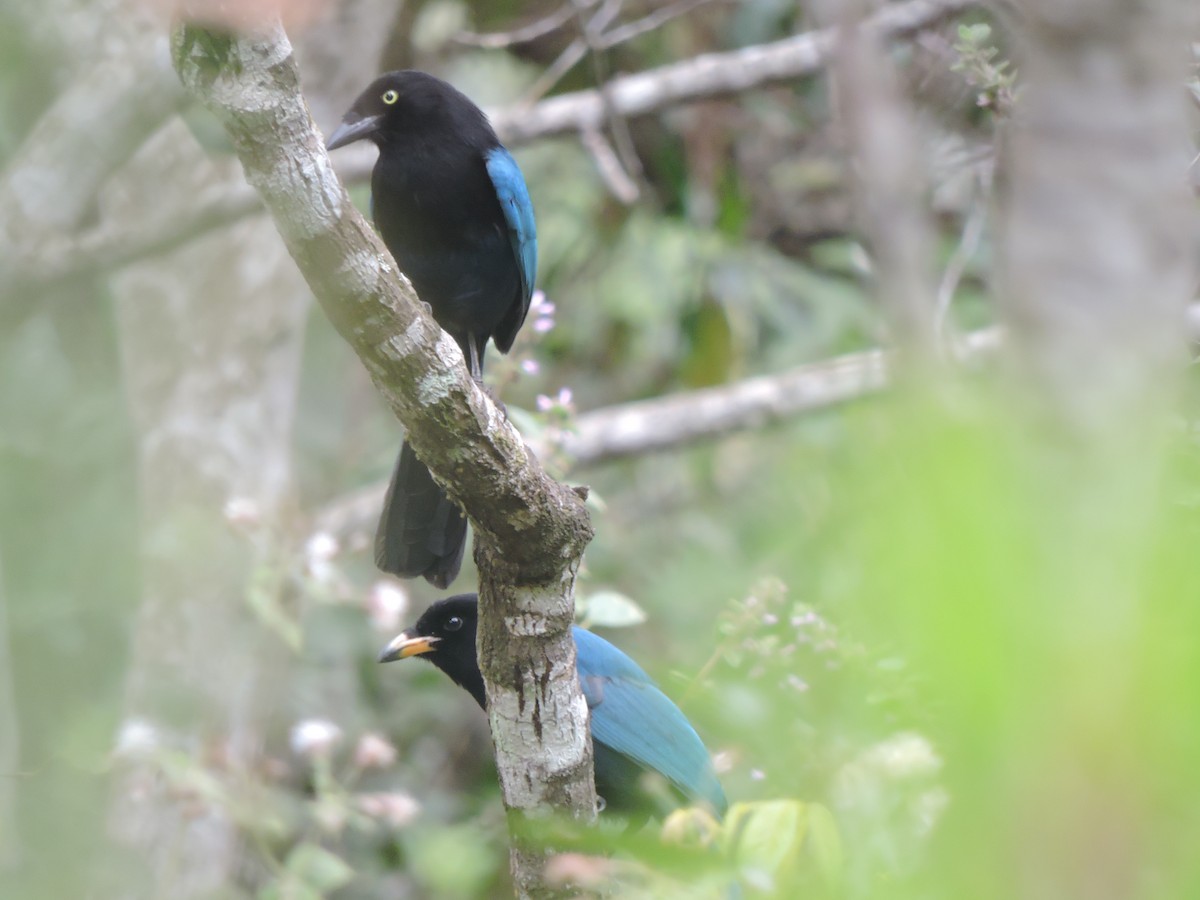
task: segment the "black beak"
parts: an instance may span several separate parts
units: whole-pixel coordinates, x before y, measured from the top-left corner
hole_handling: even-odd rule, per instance
[[[350,112],[344,119],[326,141],[326,150],[330,151],[368,137],[375,131],[382,116],[360,116],[356,113]]]

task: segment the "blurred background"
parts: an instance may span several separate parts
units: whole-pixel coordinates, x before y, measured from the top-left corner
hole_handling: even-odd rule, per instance
[[[732,802],[772,801],[752,844],[725,833],[707,853],[717,874],[655,850],[578,863],[571,876],[632,896],[717,896],[736,867],[750,896],[1182,897],[1200,893],[1200,718],[1197,424],[1187,306],[1195,291],[1193,13],[1185,3],[1038,5],[922,1],[853,5],[875,28],[834,40],[843,4],[776,0],[316,1],[187,7],[219,27],[244,26],[282,5],[312,114],[325,134],[376,73],[407,66],[438,73],[488,109],[524,171],[538,216],[540,296],[510,356],[489,355],[489,380],[556,476],[592,486],[595,534],[580,581],[580,618],[635,658],[683,708],[713,753]],[[421,662],[376,666],[378,649],[440,595],[426,584],[383,580],[372,565],[369,540],[402,430],[310,296],[215,120],[183,94],[169,62],[170,5],[118,0],[0,2],[0,820],[0,893],[7,897],[493,897],[508,893],[506,835],[486,721],[469,697]],[[672,396],[686,421],[714,409],[729,415],[698,437],[659,420],[655,447],[572,448],[632,403]],[[614,88],[629,73],[666,74],[705,55],[716,85],[626,116]],[[584,132],[540,125],[539,103],[605,87],[606,121]],[[371,154],[335,160],[364,210]],[[750,404],[737,388],[757,377],[770,401]],[[752,62],[774,53],[781,69],[765,75]],[[881,348],[899,348],[908,365],[887,366]],[[454,589],[475,589],[470,559]]]

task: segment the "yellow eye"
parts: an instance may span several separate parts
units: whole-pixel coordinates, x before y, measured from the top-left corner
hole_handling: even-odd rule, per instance
[[[389,105],[393,105],[399,100],[399,95],[397,91],[393,89],[389,89],[382,94],[381,98],[384,104]]]

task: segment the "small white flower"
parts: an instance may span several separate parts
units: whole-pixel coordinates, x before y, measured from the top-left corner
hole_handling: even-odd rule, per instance
[[[809,684],[794,673],[789,673],[786,679],[786,682],[790,687],[798,692],[807,692],[809,689]]]
[[[133,759],[145,758],[159,748],[160,742],[157,730],[149,721],[139,718],[125,720],[118,731],[114,742],[113,755],[118,758]]]
[[[243,527],[252,527],[258,525],[261,520],[261,511],[256,501],[248,497],[240,496],[228,498],[223,508],[223,514],[227,521],[236,526]]]
[[[305,554],[309,560],[329,561],[338,554],[340,548],[336,537],[327,532],[319,531],[310,536],[305,546]]]
[[[357,795],[355,803],[361,812],[392,827],[398,828],[409,824],[419,813],[421,808],[419,802],[407,794],[396,792],[380,792]]]
[[[366,733],[360,737],[354,752],[354,759],[355,765],[362,769],[385,769],[396,761],[398,754],[394,745],[382,736],[376,733]]]
[[[722,750],[712,755],[712,763],[715,774],[727,774],[733,770],[735,763],[735,755],[732,751],[726,750]]]
[[[536,399],[536,404],[539,411],[544,412],[548,412],[555,410],[572,411],[573,391],[568,387],[562,387],[555,398],[539,394]]]
[[[335,571],[332,561],[338,554],[340,549],[337,539],[331,533],[320,531],[310,536],[305,545],[304,552],[307,570],[313,579],[322,584],[333,582]]]
[[[305,719],[293,726],[290,736],[291,747],[295,754],[309,759],[328,756],[342,739],[342,730],[335,724],[325,719]]]
[[[897,780],[902,780],[933,776],[942,768],[942,761],[930,741],[922,735],[912,732],[901,732],[886,739],[868,750],[862,757],[879,771]]]
[[[522,361],[520,367],[523,372],[530,375],[535,375],[539,373],[540,369],[540,365],[538,361],[534,359],[527,359]]]
[[[406,589],[394,580],[380,579],[373,584],[367,596],[366,611],[375,630],[391,634],[398,630],[402,619],[409,607],[409,599]]]

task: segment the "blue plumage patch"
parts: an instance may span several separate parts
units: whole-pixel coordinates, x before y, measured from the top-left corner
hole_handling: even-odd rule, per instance
[[[590,708],[592,739],[632,759],[645,768],[659,772],[688,797],[705,799],[720,813],[726,808],[725,796],[712,771],[707,750],[683,713],[630,657],[600,637],[576,626],[573,631],[577,652],[577,666],[585,698]]]
[[[504,147],[497,147],[487,152],[485,159],[486,168],[497,193],[508,227],[510,241],[515,255],[519,262],[523,306],[528,309],[537,271],[537,250],[536,229],[533,207],[524,178],[514,158]]]

